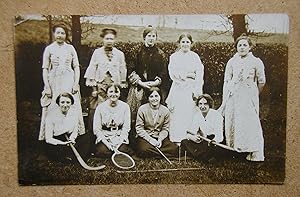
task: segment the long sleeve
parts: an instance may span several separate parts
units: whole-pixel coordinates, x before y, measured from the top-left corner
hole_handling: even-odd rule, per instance
[[[200,128],[202,132],[203,132],[205,136],[213,134],[215,135],[214,141],[219,142],[223,141],[223,118],[220,113],[212,109],[210,109],[209,113],[206,118],[207,119],[202,119],[205,120],[201,122]]]
[[[169,132],[170,118],[170,113],[167,113],[164,118],[164,120],[161,131],[160,131],[158,139],[160,139],[162,141],[166,138],[167,138]]]
[[[130,109],[128,105],[129,104],[125,104],[124,120],[124,123],[120,133],[121,137],[123,140],[123,142],[128,144],[129,143],[128,136],[129,132],[131,128],[130,127],[131,122],[130,113]]]
[[[196,61],[196,79],[195,77],[196,85],[195,90],[200,96],[203,92],[203,88],[204,80],[203,81],[204,75],[204,66],[201,61],[199,56],[197,54]]]
[[[189,128],[187,133],[195,135],[197,135],[200,128],[201,124],[202,123],[204,122],[204,118],[203,117],[200,113],[201,113],[200,111],[196,111],[196,113],[193,117],[192,123]]]
[[[45,128],[45,141],[50,144],[55,145],[57,145],[61,143],[61,141],[54,138],[53,139],[54,131],[54,123],[49,119],[52,119],[48,116],[46,119]]]
[[[152,138],[147,132],[145,129],[145,116],[143,110],[144,109],[140,107],[138,110],[137,114],[136,125],[136,131],[137,135],[143,138],[147,141],[149,142]]]
[[[233,59],[229,60],[226,66],[225,71],[224,77],[223,92],[223,101],[226,101],[228,96],[229,92],[228,92],[230,88],[230,80],[231,82],[233,75],[232,60]]]
[[[104,139],[105,139],[105,137],[102,130],[102,121],[101,110],[101,106],[99,105],[96,109],[94,116],[93,129],[95,131],[93,131],[97,138],[96,140],[96,144]]]
[[[177,69],[175,65],[176,60],[173,59],[175,59],[174,56],[175,58],[174,54],[170,56],[170,59],[168,67],[169,71],[170,78],[174,81],[172,82],[180,82],[184,80],[181,75],[180,70]]]
[[[72,59],[72,64],[73,68],[80,66],[79,65],[79,61],[77,53],[74,47],[74,46],[71,45],[71,49]]]
[[[222,142],[223,140],[223,119],[222,115],[218,113],[219,114],[215,116],[215,121],[213,122],[214,128],[214,132],[215,136],[214,140],[217,142]]]
[[[46,47],[43,53],[43,59],[42,68],[45,69],[49,69],[50,67],[50,54],[49,47]]]
[[[89,86],[96,86],[96,80],[95,82],[96,77],[96,73],[98,65],[97,62],[97,50],[98,52],[97,48],[93,53],[92,57],[91,58],[90,63],[85,73],[84,78],[86,78],[86,85]]]
[[[120,51],[120,78],[121,82],[126,82],[127,73],[127,69],[126,64],[125,57],[124,53]]]
[[[266,79],[265,74],[264,65],[262,61],[258,58],[257,59],[256,74],[257,80],[259,84],[264,84],[266,83]]]

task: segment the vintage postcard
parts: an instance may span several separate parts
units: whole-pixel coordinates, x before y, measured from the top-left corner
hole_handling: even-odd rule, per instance
[[[17,103],[18,177],[20,185],[39,185],[92,184],[96,185],[119,184],[230,184],[234,183],[267,184],[283,184],[285,179],[287,84],[289,17],[285,14],[249,14],[223,15],[212,14],[202,15],[22,15],[15,16],[14,36]]]

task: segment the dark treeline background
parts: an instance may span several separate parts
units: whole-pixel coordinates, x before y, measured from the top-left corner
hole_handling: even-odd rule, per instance
[[[16,67],[17,97],[18,101],[30,101],[39,100],[43,88],[42,73],[42,57],[46,44],[39,44],[28,42],[24,42],[16,45],[16,55],[15,53]],[[274,101],[285,102],[286,98],[287,78],[287,46],[280,44],[257,44],[252,51],[254,55],[258,57],[264,62],[267,81],[267,84],[262,96],[263,97],[267,96],[270,101]],[[215,43],[211,42],[207,43],[201,43],[197,42],[193,44],[192,50],[196,52],[200,57],[205,67],[204,78],[204,92],[211,94],[216,97],[219,97],[222,93],[223,81],[226,64],[236,51],[232,43]],[[91,89],[85,86],[84,73],[89,64],[90,59],[95,48],[84,45],[77,51],[81,67],[81,73],[80,84],[82,97],[88,97]],[[138,49],[142,43],[131,43],[119,42],[115,44],[117,48],[124,52],[128,70],[132,70]],[[166,43],[158,43],[159,47],[165,52],[167,58],[176,51],[177,44],[168,42]]]

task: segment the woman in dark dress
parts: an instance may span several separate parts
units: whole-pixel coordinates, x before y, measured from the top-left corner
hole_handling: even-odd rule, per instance
[[[168,93],[169,85],[169,78],[167,68],[167,59],[164,52],[156,45],[157,37],[157,31],[152,26],[148,26],[143,32],[144,43],[139,50],[137,56],[135,64],[133,71],[129,72],[130,74],[128,78],[131,85],[128,95],[127,102],[130,106],[132,118],[131,117],[132,124],[132,128],[134,128],[136,118],[136,114],[139,107],[143,104],[147,102],[148,98],[145,97],[144,91],[152,87],[158,87],[161,89],[162,99],[163,103]]]

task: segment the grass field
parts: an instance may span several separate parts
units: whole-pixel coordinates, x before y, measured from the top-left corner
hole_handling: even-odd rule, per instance
[[[36,160],[39,153],[38,136],[41,112],[39,101],[41,81],[40,64],[40,59],[42,55],[42,47],[33,44],[48,43],[48,25],[46,21],[27,21],[15,27],[15,44],[23,47],[16,59],[17,70],[17,95],[30,95],[17,98],[18,126],[17,136],[18,142],[19,176],[19,183],[23,185],[68,184],[152,184],[160,183],[164,184],[179,183],[183,184],[204,183],[283,183],[285,176],[285,143],[286,115],[287,47],[275,45],[279,43],[287,44],[287,35],[275,34],[265,37],[260,37],[253,41],[266,44],[257,48],[259,57],[265,58],[266,68],[267,84],[261,96],[260,116],[264,132],[266,162],[249,162],[242,158],[231,159],[209,164],[192,160],[179,163],[177,158],[173,158],[175,165],[171,166],[163,159],[156,159],[136,160],[136,170],[147,170],[173,168],[201,168],[201,170],[191,171],[156,172],[134,173],[118,173],[116,168],[109,159],[93,158],[88,159],[87,163],[94,166],[105,164],[106,168],[101,171],[87,171],[80,166],[77,161],[73,163],[63,163],[46,160],[42,162]],[[210,74],[206,79],[206,85],[210,85],[208,89],[218,93],[219,81],[223,79],[222,75],[217,75],[217,69],[226,63],[228,54],[232,48],[225,44],[212,42],[232,42],[231,35],[224,34],[216,36],[207,31],[199,30],[187,30],[192,34],[195,41],[208,42],[200,45],[196,49],[203,57],[203,62],[207,69],[205,74]],[[143,27],[133,27],[110,25],[119,32],[118,41],[124,42],[122,46],[127,55],[127,63],[134,59],[133,46],[132,42],[142,42],[142,33]],[[177,40],[178,36],[183,30],[165,28],[159,30],[159,42],[173,42]],[[93,46],[100,44],[99,33],[102,28],[109,25],[96,25],[96,30],[85,39],[82,44]],[[160,43],[169,54],[173,49],[172,43]],[[86,51],[82,57],[83,65],[87,66],[90,56]],[[276,43],[273,47],[269,46],[265,43]],[[216,101],[217,104],[221,103],[220,99]],[[225,72],[220,69],[220,73]],[[38,94],[33,94],[34,90]],[[218,53],[214,53],[217,49]]]
[[[264,183],[280,184],[284,182],[285,172],[285,115],[278,113],[283,109],[284,105],[278,105],[277,110],[269,113],[275,113],[275,115],[265,115],[265,118],[261,120],[264,129],[265,137],[265,152],[266,160],[263,162],[249,162],[241,157],[208,163],[200,162],[189,158],[185,163],[182,158],[180,164],[177,158],[172,158],[174,165],[172,166],[163,159],[143,159],[136,160],[136,167],[131,170],[152,170],[182,168],[200,168],[199,170],[185,171],[157,172],[129,173],[119,173],[118,170],[109,159],[91,157],[86,162],[91,166],[106,165],[105,169],[98,171],[89,171],[82,168],[76,160],[72,163],[64,163],[47,160],[41,161],[36,160],[39,153],[39,147],[37,138],[40,121],[39,103],[24,102],[22,110],[18,110],[18,121],[19,179],[19,184],[24,185],[89,184],[187,184],[210,183]]]

